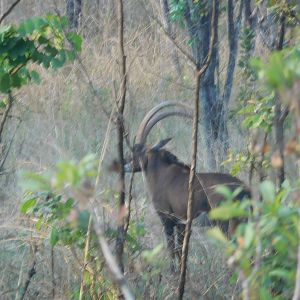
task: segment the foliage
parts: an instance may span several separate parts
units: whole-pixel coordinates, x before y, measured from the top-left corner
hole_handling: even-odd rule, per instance
[[[295,46],[286,48],[280,51],[275,51],[270,54],[267,62],[263,62],[263,60],[258,58],[252,59],[250,65],[257,77],[263,84],[257,94],[251,96],[250,100],[246,101],[245,105],[236,112],[238,116],[244,117],[242,123],[244,127],[249,130],[261,130],[266,133],[270,134],[272,132],[275,115],[275,107],[276,103],[275,98],[276,93],[281,96],[287,89],[292,89],[294,84],[300,79],[300,44],[296,44]],[[231,167],[232,174],[237,175],[240,170],[250,166],[249,162],[253,161],[255,154],[249,152],[236,154],[235,157],[230,151],[228,158],[223,163],[223,165],[233,163]],[[268,156],[263,163],[265,167],[270,165]],[[283,95],[282,95],[283,103],[288,104],[289,100]]]
[[[193,21],[197,21],[199,16],[203,16],[207,14],[208,12],[208,1],[193,1],[192,3],[188,4],[187,4],[185,0],[181,0],[177,1],[178,0],[172,0],[170,4],[170,12],[171,18],[174,22],[178,22],[182,25],[184,25],[183,19],[187,9],[190,9],[190,13]]]
[[[300,219],[296,203],[287,201],[288,197],[293,189],[286,181],[280,192],[276,193],[274,184],[269,181],[265,181],[260,184],[260,193],[263,200],[256,203],[254,208],[255,212],[250,212],[249,207],[251,202],[241,203],[225,203],[225,214],[231,206],[231,214],[223,215],[222,219],[226,218],[230,219],[232,215],[244,217],[247,212],[249,216],[249,222],[240,225],[235,235],[235,242],[229,242],[223,234],[214,228],[209,234],[226,246],[229,264],[239,272],[242,272],[249,281],[249,286],[251,293],[253,299],[286,299],[291,298],[295,282],[295,278],[297,261],[297,249],[299,240],[298,231]],[[213,218],[219,218],[222,208],[213,209],[210,215]]]
[[[262,60],[257,58],[252,61],[252,65],[256,70],[258,74],[260,80],[271,90],[276,90],[280,91],[284,89],[291,88],[295,81],[295,80],[300,79],[300,44],[294,45],[296,46],[286,48],[280,51],[276,51],[272,52],[267,62],[265,64]]]
[[[82,41],[80,36],[73,32],[64,33],[67,23],[66,18],[53,15],[49,15],[44,17],[35,17],[28,19],[17,25],[9,25],[0,27],[0,40],[1,44],[0,51],[0,92],[5,93],[10,93],[15,88],[19,88],[31,81],[38,83],[40,82],[40,76],[36,69],[34,69],[32,63],[36,65],[40,65],[47,69],[51,67],[55,69],[62,67],[67,60],[74,60],[77,52],[81,50],[81,45]],[[71,42],[71,47],[67,47],[66,41]]]
[[[131,220],[128,229],[126,236],[126,246],[130,255],[133,255],[142,250],[142,246],[140,242],[140,238],[145,236],[146,230],[145,232],[145,227],[144,218],[143,218],[139,220]]]
[[[24,180],[23,184],[26,191],[26,199],[21,206],[21,212],[27,214],[34,216],[37,220],[36,225],[37,230],[51,228],[49,239],[51,245],[54,246],[59,242],[64,245],[69,245],[76,244],[83,248],[85,241],[89,218],[89,213],[85,210],[78,210],[77,208],[80,201],[87,203],[88,199],[86,199],[91,191],[87,191],[87,181],[94,177],[96,173],[96,165],[94,156],[89,155],[77,163],[70,161],[64,161],[57,164],[57,169],[55,173],[51,175],[47,174],[39,174],[27,172],[23,174]]]
[[[250,291],[251,299],[291,299],[294,291],[297,262],[297,250],[299,242],[300,215],[297,200],[299,185],[298,181],[292,185],[286,180],[277,192],[274,184],[270,181],[264,181],[259,184],[260,200],[256,200],[237,203],[230,201],[225,202],[222,206],[212,210],[210,214],[212,218],[221,219],[230,219],[234,217],[244,218],[247,212],[249,217],[248,223],[240,224],[235,234],[234,242],[230,242],[217,230],[212,230],[211,235],[225,246],[229,257],[228,262],[244,279]],[[291,92],[294,86],[299,83],[300,75],[300,57],[299,44],[271,54],[267,62],[257,59],[252,62],[259,79],[263,85],[263,90],[272,95],[277,94],[283,102],[293,108],[293,99],[286,99],[284,96]],[[248,118],[255,118],[258,114],[261,118],[265,115],[264,123],[259,121],[258,123],[247,121],[248,128],[258,128],[270,131],[272,127],[272,117],[269,121],[266,112],[269,108],[271,117],[272,116],[273,96],[262,101],[257,100],[245,109],[250,111]],[[224,196],[230,199],[230,194],[222,192]],[[294,118],[298,118],[297,114]],[[294,146],[294,150],[298,147]]]
[[[172,0],[174,1],[171,1],[170,10],[171,19],[175,22],[180,22],[181,24],[185,24],[183,22],[183,18],[186,5],[185,1],[184,0],[176,1]]]
[[[250,65],[250,62],[255,45],[255,32],[249,27],[244,27],[242,31],[240,36],[241,44],[240,42],[241,52],[240,50],[241,54],[238,64],[241,69],[243,73],[243,77],[246,79],[250,80],[254,80],[255,79],[255,75],[253,72],[253,70]]]
[[[59,245],[78,248],[81,250],[82,255],[88,239],[88,226],[90,218],[90,214],[87,208],[90,198],[94,196],[94,189],[93,182],[97,172],[97,168],[98,164],[93,155],[88,155],[78,162],[72,161],[62,161],[57,164],[55,173],[49,174],[40,174],[29,172],[23,172],[23,188],[25,189],[26,199],[21,206],[21,212],[31,217],[35,222],[37,231],[49,232],[47,240],[52,247]],[[103,269],[102,262],[99,258],[97,239],[92,231],[90,245],[88,253],[89,261],[93,262],[93,270],[85,270],[83,276],[84,284],[88,287],[86,295],[90,294],[99,293],[104,297],[112,298],[116,298],[116,291],[112,284],[107,278],[108,276]],[[79,293],[79,289],[74,292],[74,297],[78,299]],[[95,274],[97,274],[97,279],[95,283]]]

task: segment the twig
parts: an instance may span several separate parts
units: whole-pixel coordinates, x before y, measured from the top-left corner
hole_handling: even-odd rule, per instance
[[[85,284],[84,277],[84,272],[86,271],[86,267],[85,267],[88,263],[90,246],[91,236],[92,221],[92,217],[90,215],[88,226],[86,239],[86,243],[84,253],[84,266],[82,272],[82,278],[81,285],[80,289],[79,300],[82,300],[84,295]]]
[[[1,156],[0,169],[0,174],[1,176],[4,172],[3,173],[3,168],[9,153],[15,137],[18,130],[21,124],[21,119],[17,126],[14,132],[12,137],[9,142],[8,148],[7,148],[6,152],[2,158]],[[2,153],[1,154],[2,156]]]
[[[300,230],[299,232],[299,236],[297,256],[297,268],[295,284],[294,292],[292,300],[300,300],[300,241]],[[298,214],[300,215],[300,208]]]
[[[124,230],[125,236],[126,236],[130,222],[131,212],[132,195],[132,191],[134,179],[134,171],[133,173],[132,171],[129,185],[128,196],[128,203],[127,212],[128,210],[127,217],[125,223]]]
[[[54,269],[54,248],[55,247],[51,246],[51,273],[52,290],[52,298],[55,299],[55,284]]]
[[[16,0],[8,9],[1,17],[0,20],[0,25],[6,17],[10,14],[15,7],[21,0]]]
[[[20,298],[19,293],[20,295],[21,290],[20,287],[22,283],[23,268],[25,261],[24,257],[26,252],[26,247],[25,249],[22,256],[22,262],[20,267],[20,271],[19,273],[17,285],[15,298],[16,300]],[[8,240],[15,240],[13,239],[5,239]]]
[[[284,145],[284,123],[286,118],[288,114],[288,110],[282,108],[282,105],[280,101],[278,93],[276,93],[275,100],[276,98],[275,113],[274,123],[275,131],[275,143],[279,156],[281,160],[281,165],[276,171],[276,181],[278,189],[280,189],[282,184],[285,179],[285,168]],[[277,44],[276,49],[279,51],[283,49],[285,34],[285,16],[283,15],[280,19],[280,26],[277,39]]]
[[[35,267],[36,265],[36,258],[37,246],[35,245],[33,245],[32,253],[33,257],[31,267],[28,272],[27,280],[26,281],[23,288],[22,289],[22,293],[20,299],[21,300],[23,300],[25,296],[32,278],[36,273]]]
[[[0,123],[0,144],[2,141],[2,136],[4,128],[4,126],[8,117],[8,115],[12,107],[13,101],[14,99],[10,92],[9,94],[8,97],[8,103],[5,110]]]
[[[97,215],[95,208],[94,209],[94,215],[96,222],[97,225],[94,225],[94,229],[97,235],[98,239],[102,252],[103,256],[108,267],[108,268],[113,276],[113,280],[115,283],[120,289],[125,299],[126,300],[131,300],[135,299],[131,291],[128,286],[127,282],[118,265],[110,249],[106,240],[102,229],[99,225],[100,224],[100,220],[98,216]]]

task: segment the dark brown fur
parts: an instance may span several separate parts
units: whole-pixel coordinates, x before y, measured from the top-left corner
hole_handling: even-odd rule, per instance
[[[190,167],[178,160],[177,156],[164,149],[160,149],[167,143],[162,141],[159,145],[152,148],[138,144],[133,147],[133,154],[125,166],[125,172],[135,172],[144,171],[148,186],[154,206],[162,222],[167,239],[169,249],[173,258],[175,253],[176,248],[180,254],[182,245],[186,219],[188,195],[188,187]],[[233,190],[239,187],[244,188],[237,198],[241,201],[245,196],[250,197],[250,193],[242,182],[238,179],[228,174],[220,173],[197,173],[194,183],[193,218],[197,217],[202,212],[209,212],[211,208],[218,206],[224,200],[223,196],[219,194],[215,191],[215,187],[219,185],[224,185]],[[221,224],[223,231],[230,234],[233,230],[236,224],[229,225],[227,221]]]

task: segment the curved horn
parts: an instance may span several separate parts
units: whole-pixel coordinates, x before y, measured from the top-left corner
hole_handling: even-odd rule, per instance
[[[165,112],[161,113],[152,118],[148,123],[145,129],[144,130],[142,138],[139,142],[140,143],[145,143],[147,137],[153,127],[160,121],[168,117],[173,116],[178,116],[190,118],[192,119],[192,113],[182,109],[178,109],[173,111]]]
[[[184,104],[179,102],[169,101],[164,101],[153,108],[148,112],[140,124],[140,125],[137,131],[136,139],[136,143],[144,143],[148,134],[149,134],[151,128],[159,121],[169,116],[176,115],[181,115],[187,117],[188,117],[186,109],[191,110],[191,108]],[[171,112],[167,112],[160,115],[164,115],[165,116],[161,118],[153,123],[152,118],[161,110],[165,108],[172,106],[177,106],[182,108],[182,110],[178,110],[173,113],[171,110]],[[151,120],[151,126],[147,130],[147,134],[145,134],[146,129]]]

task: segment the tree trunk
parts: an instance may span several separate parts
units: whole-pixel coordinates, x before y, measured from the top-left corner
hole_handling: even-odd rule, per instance
[[[210,64],[200,84],[200,102],[202,122],[202,128],[204,137],[207,169],[212,170],[218,170],[220,163],[224,160],[228,147],[227,110],[230,97],[237,54],[237,30],[234,26],[233,21],[233,3],[229,0],[229,12],[230,28],[229,37],[230,41],[229,48],[230,53],[224,91],[221,97],[217,75],[219,59],[218,38],[218,31],[216,30],[215,44],[213,50]],[[189,35],[192,41],[192,52],[198,66],[202,65],[207,57],[209,49],[209,42],[211,35],[211,30],[210,26],[212,15],[212,3],[207,1],[208,9],[208,14],[201,14],[201,7],[187,0],[184,15]],[[216,2],[216,19],[215,26],[218,26],[219,12],[219,1]]]
[[[78,29],[80,23],[80,19],[82,14],[82,4],[81,0],[66,0],[66,13],[69,20],[70,29]]]
[[[281,160],[281,166],[277,170],[276,175],[276,179],[277,187],[280,188],[285,179],[285,172],[284,149],[284,122],[288,114],[288,109],[284,110],[277,94],[276,98],[275,115],[274,123],[275,131],[275,141],[276,145],[275,146],[278,152],[279,156]],[[282,50],[283,48],[285,32],[285,17],[283,16],[280,21],[280,25],[278,34],[277,45],[277,50]]]

